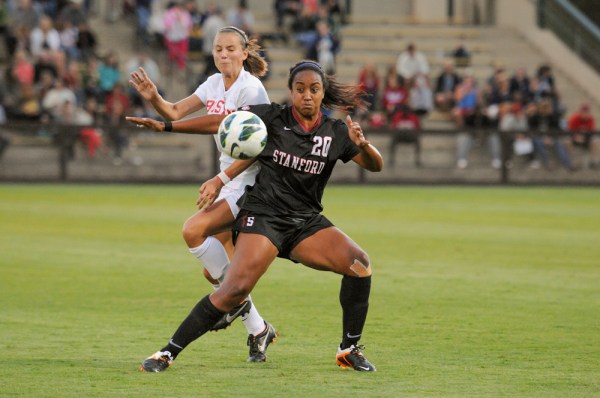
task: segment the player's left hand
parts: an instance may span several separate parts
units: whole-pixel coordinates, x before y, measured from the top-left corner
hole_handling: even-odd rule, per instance
[[[346,123],[348,127],[348,131],[349,137],[358,147],[362,148],[369,145],[370,141],[366,140],[363,134],[361,126],[358,122],[353,122],[349,114],[346,118]]]
[[[203,183],[199,189],[199,197],[196,203],[199,210],[200,210],[209,206],[215,201],[219,194],[222,187],[223,187],[223,183],[220,178],[215,176],[211,179]]]
[[[131,122],[139,128],[144,128],[144,127],[148,128],[157,132],[164,132],[164,123],[153,119],[148,118],[130,117],[126,117],[126,120]]]

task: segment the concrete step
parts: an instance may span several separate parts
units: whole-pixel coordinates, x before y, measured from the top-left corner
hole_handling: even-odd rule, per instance
[[[372,23],[374,24],[354,24],[346,25],[342,30],[343,36],[356,36],[374,38],[408,38],[417,41],[421,39],[428,38],[465,39],[474,39],[480,37],[480,31],[476,28],[448,26],[449,25],[420,25],[388,24]]]

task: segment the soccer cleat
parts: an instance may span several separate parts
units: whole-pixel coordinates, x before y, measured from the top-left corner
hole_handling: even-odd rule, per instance
[[[375,366],[370,363],[363,355],[361,351],[365,347],[361,345],[357,346],[353,345],[348,348],[343,350],[339,347],[336,357],[337,365],[343,368],[351,368],[358,371],[376,371]]]
[[[237,318],[246,314],[250,311],[252,305],[251,301],[246,299],[239,305],[235,307],[229,312],[223,315],[221,319],[220,319],[211,327],[210,331],[216,331],[224,329],[231,325],[232,322]]]
[[[266,351],[269,344],[274,343],[278,335],[276,331],[271,324],[265,321],[265,330],[256,336],[249,334],[247,344],[249,347],[249,356],[247,362],[266,362]]]
[[[166,369],[170,366],[173,361],[173,357],[169,351],[159,351],[144,360],[139,369],[144,372],[160,372]]]

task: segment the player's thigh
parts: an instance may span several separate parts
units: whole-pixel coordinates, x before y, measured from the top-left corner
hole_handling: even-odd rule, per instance
[[[197,212],[189,218],[188,218],[184,224],[184,234],[188,233],[193,235],[208,236],[217,234],[230,229],[235,219],[226,200],[219,200],[208,207]]]
[[[371,274],[370,260],[366,252],[348,236],[336,227],[329,227],[319,231],[303,240],[291,251],[291,258],[309,267],[321,270],[327,270],[341,274],[355,276],[367,276]]]

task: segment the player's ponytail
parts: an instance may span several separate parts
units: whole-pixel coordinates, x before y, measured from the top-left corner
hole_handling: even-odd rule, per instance
[[[244,67],[248,72],[257,77],[265,76],[268,70],[268,64],[266,60],[261,56],[259,52],[261,48],[256,39],[250,39],[247,43],[248,56],[244,63]]]

